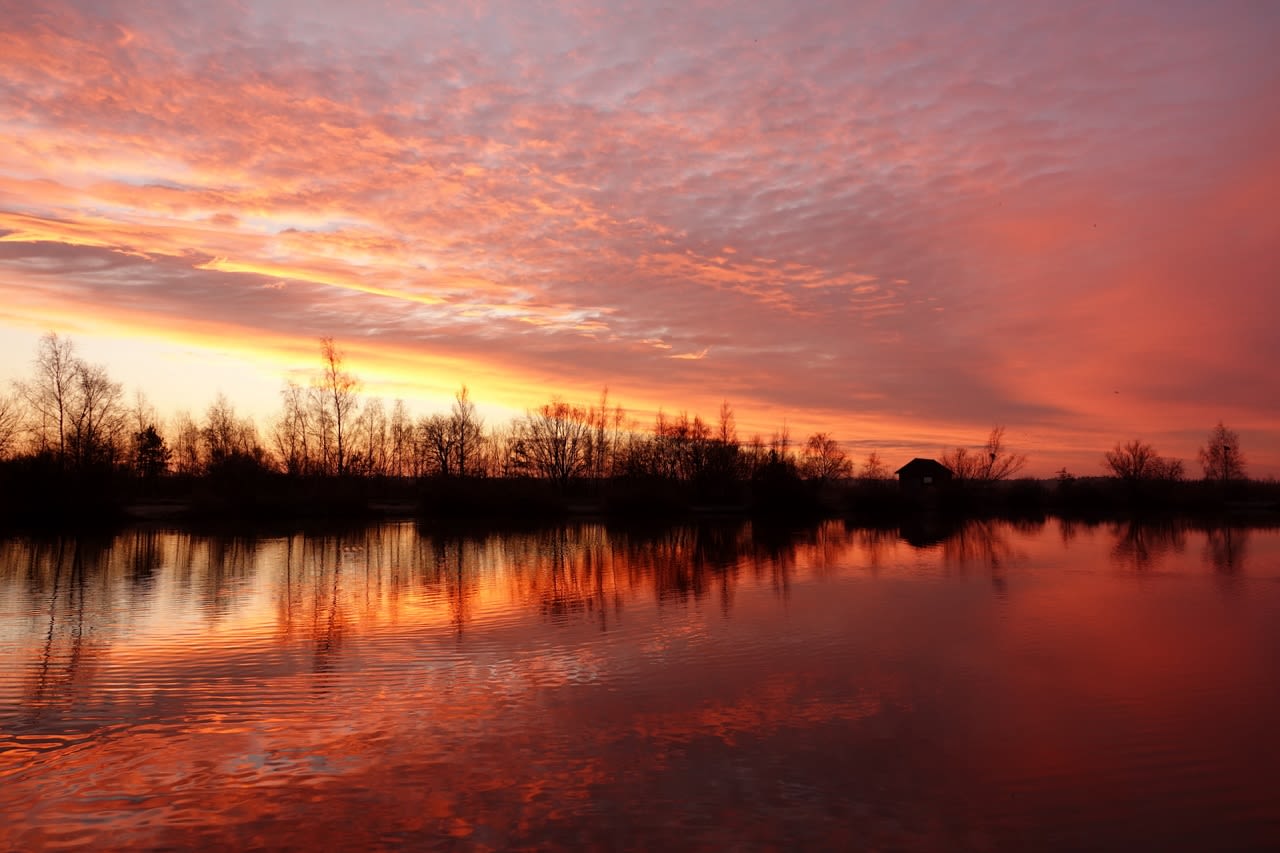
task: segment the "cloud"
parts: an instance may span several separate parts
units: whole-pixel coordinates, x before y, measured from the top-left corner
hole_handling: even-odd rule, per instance
[[[1264,432],[1280,426],[1260,401],[1276,387],[1263,365],[1276,348],[1264,318],[1276,315],[1274,250],[1280,67],[1270,43],[1280,12],[1251,3],[1152,10],[1148,4],[995,3],[958,14],[954,4],[924,0],[899,6],[759,3],[731,15],[694,3],[675,8],[550,3],[486,13],[454,4],[401,4],[372,16],[335,3],[172,4],[145,11],[131,4],[54,2],[13,10],[0,35],[0,270],[28,320],[107,311],[173,329],[214,319],[247,338],[364,337],[393,351],[520,376],[570,394],[606,385],[650,403],[694,409],[723,399],[869,440],[966,435],[993,422],[1021,423],[1066,449],[1176,418],[1216,421],[1222,411]],[[1115,412],[1111,385],[1128,389],[1133,408]]]

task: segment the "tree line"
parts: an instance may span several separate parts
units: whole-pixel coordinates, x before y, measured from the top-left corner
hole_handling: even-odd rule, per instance
[[[890,474],[876,452],[869,455],[859,470],[831,434],[818,431],[796,446],[785,426],[766,441],[757,436],[740,441],[732,406],[724,402],[714,423],[695,415],[658,413],[651,430],[642,429],[604,390],[595,404],[578,406],[557,397],[504,425],[486,426],[464,384],[446,412],[414,417],[402,399],[388,406],[380,397],[361,397],[361,382],[346,366],[344,355],[331,337],[320,340],[320,362],[307,383],[285,381],[279,411],[262,429],[220,392],[200,418],[182,411],[165,423],[140,391],[130,399],[103,367],[80,358],[72,341],[51,332],[39,341],[30,378],[14,383],[12,393],[0,394],[0,459],[24,456],[52,460],[60,470],[74,472],[117,466],[145,479],[170,474],[198,476],[228,469],[260,468],[294,476],[423,478],[536,477],[564,484],[577,480],[622,477],[651,477],[690,482],[750,478],[771,466],[785,468],[804,478],[829,481],[859,475],[875,480]]]
[[[794,443],[785,424],[766,440],[757,435],[740,440],[733,407],[725,401],[713,422],[696,415],[658,413],[650,428],[641,427],[603,391],[596,402],[583,406],[555,398],[504,425],[486,426],[464,384],[447,411],[414,417],[401,399],[388,406],[380,397],[361,397],[361,381],[348,369],[343,354],[331,337],[319,341],[319,363],[306,384],[288,380],[282,389],[280,410],[262,430],[220,392],[200,418],[184,411],[165,423],[140,391],[130,399],[104,366],[82,360],[71,340],[51,332],[39,340],[30,377],[14,383],[11,393],[0,393],[0,459],[40,458],[67,472],[109,469],[125,470],[145,480],[173,474],[195,477],[226,471],[274,471],[295,477],[480,478],[540,478],[565,486],[574,481],[630,478],[711,484],[785,477],[828,483],[855,478],[870,481],[888,480],[892,473],[875,451],[857,465],[829,432],[816,432]],[[1006,447],[1004,426],[995,426],[980,449],[958,447],[942,452],[940,461],[961,481],[992,482],[1013,478],[1026,467],[1027,457]],[[1116,478],[1135,481],[1180,480],[1186,476],[1182,461],[1160,456],[1149,443],[1134,439],[1105,452],[1101,465]],[[1246,466],[1237,434],[1219,422],[1199,452],[1206,480],[1243,480]]]
[[[1140,439],[1134,439],[1127,442],[1119,442],[1104,455],[1104,466],[1117,478],[1128,481],[1159,481],[1174,482],[1186,479],[1186,469],[1181,459],[1161,456],[1151,444]],[[1241,450],[1238,433],[1219,421],[1208,435],[1206,441],[1199,449],[1198,458],[1206,481],[1230,482],[1246,479],[1246,460]]]

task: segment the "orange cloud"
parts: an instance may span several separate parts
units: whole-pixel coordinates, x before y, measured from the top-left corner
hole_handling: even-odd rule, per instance
[[[1275,347],[1263,317],[1273,315],[1276,151],[1275,64],[1262,11],[1215,17],[1191,8],[1160,16],[1131,1],[1058,25],[1021,8],[955,21],[926,2],[920,10],[820,10],[786,17],[762,8],[749,28],[726,27],[700,6],[677,10],[674,25],[643,9],[603,17],[552,4],[543,18],[520,10],[484,25],[463,9],[356,16],[330,8],[299,17],[281,7],[141,11],[54,2],[10,15],[0,39],[0,257],[16,324],[100,316],[162,316],[177,329],[215,317],[228,334],[255,339],[330,334],[486,373],[509,371],[526,404],[555,391],[578,397],[607,384],[645,410],[708,407],[730,397],[766,431],[783,418],[911,455],[938,436],[964,441],[999,421],[1039,443],[1031,455],[1038,474],[1084,463],[1135,427],[1152,423],[1173,453],[1191,456],[1190,426],[1230,416],[1259,444],[1258,473],[1280,471],[1276,415],[1259,404],[1276,387],[1263,369]],[[127,268],[78,246],[152,261]],[[1117,34],[1136,31],[1151,35],[1137,48]]]

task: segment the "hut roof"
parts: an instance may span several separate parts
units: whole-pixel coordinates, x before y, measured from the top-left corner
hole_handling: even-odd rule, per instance
[[[916,457],[895,472],[900,478],[931,477],[949,477],[953,475],[952,471],[937,460]]]

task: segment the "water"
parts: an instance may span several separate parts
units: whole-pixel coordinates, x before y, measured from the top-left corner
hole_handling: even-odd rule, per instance
[[[132,530],[110,538],[10,539],[0,542],[0,850],[180,848],[417,849],[1260,849],[1280,845],[1280,530],[1057,524],[1040,526],[977,524],[954,530],[848,530],[838,524],[780,536],[741,526],[684,527],[638,534],[585,525],[530,533],[457,536],[391,523],[342,533],[236,535]]]

